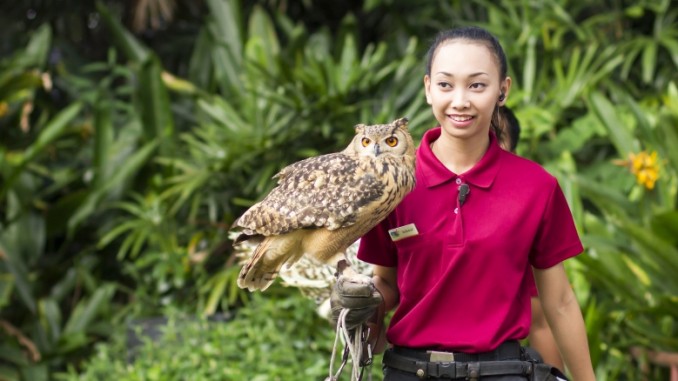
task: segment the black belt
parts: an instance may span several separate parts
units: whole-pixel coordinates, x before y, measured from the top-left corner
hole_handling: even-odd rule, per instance
[[[513,340],[502,343],[499,347],[492,351],[473,354],[458,352],[448,352],[446,351],[440,352],[433,350],[422,349],[402,347],[397,346],[393,347],[393,351],[400,355],[426,361],[450,361],[463,362],[486,361],[511,360],[518,360],[523,359],[523,349],[518,341]],[[447,354],[449,358],[445,359]]]
[[[386,351],[383,360],[384,365],[396,369],[417,375],[420,379],[430,378],[458,378],[477,379],[482,376],[515,375],[527,375],[532,374],[534,363],[520,360],[520,345],[517,353],[512,351],[513,345],[507,345],[508,349],[477,354],[452,353],[455,361],[430,361],[431,357],[439,359],[441,352],[429,352],[398,347]],[[466,360],[460,361],[461,355],[477,356],[475,360]],[[513,352],[516,356],[500,360],[496,355],[508,356],[509,352]],[[419,353],[412,356],[399,354],[403,352]],[[483,358],[496,357],[487,361]]]

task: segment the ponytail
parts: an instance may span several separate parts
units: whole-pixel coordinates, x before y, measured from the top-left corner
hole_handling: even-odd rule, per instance
[[[497,141],[502,142],[504,138],[505,118],[503,109],[504,107],[497,105],[493,113],[490,126],[495,135],[496,135]]]
[[[508,147],[505,147],[512,152],[514,152],[518,143],[521,129],[519,121],[511,109],[505,106],[497,106],[493,115],[491,123],[491,127],[497,137],[498,142],[503,142],[508,141]]]

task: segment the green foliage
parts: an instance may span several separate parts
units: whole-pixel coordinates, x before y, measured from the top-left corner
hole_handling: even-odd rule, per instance
[[[277,24],[259,7],[252,9],[246,32],[232,26],[241,24],[236,11],[224,19],[209,19],[200,34],[207,45],[215,44],[216,49],[204,49],[201,41],[191,58],[193,62],[209,63],[214,72],[202,86],[218,89],[217,93],[188,92],[180,101],[193,112],[174,144],[174,149],[161,154],[155,161],[164,168],[156,174],[158,187],[144,196],[120,205],[129,214],[121,216],[121,222],[98,242],[100,247],[105,247],[126,235],[119,250],[135,255],[145,249],[144,266],[160,268],[168,256],[152,254],[172,252],[174,258],[187,258],[187,244],[172,244],[173,250],[157,246],[163,242],[184,236],[185,241],[197,237],[184,235],[180,225],[159,218],[160,214],[203,227],[200,243],[208,254],[224,243],[222,221],[229,222],[273,186],[272,176],[289,163],[313,155],[342,149],[353,134],[353,126],[360,121],[388,121],[411,113],[413,130],[423,119],[419,110],[424,106],[420,85],[409,80],[416,69],[417,42],[413,39],[399,59],[389,55],[386,43],[369,45],[360,53],[353,33],[347,32],[342,40],[335,42],[327,30],[308,35],[302,25],[295,25],[281,14],[277,15]],[[207,312],[214,312],[218,300],[223,300],[222,308],[228,309],[230,303],[243,297],[225,296],[224,273],[219,272],[206,282],[222,286],[202,289],[199,305]],[[218,68],[241,74],[225,83]],[[208,2],[212,12],[218,14],[224,11],[222,2]],[[224,63],[224,56],[235,55],[243,59]],[[152,220],[147,212],[151,201],[156,213]],[[347,17],[344,28],[350,30],[355,21]],[[199,88],[184,79],[185,88]],[[389,100],[394,93],[399,95],[394,101]],[[171,288],[181,289],[182,283]]]
[[[25,49],[16,53],[2,63],[1,102],[8,104],[8,111],[0,120],[0,129],[3,135],[2,159],[0,164],[0,282],[3,329],[0,333],[3,342],[0,357],[0,376],[9,380],[48,380],[49,363],[58,364],[80,355],[83,350],[106,331],[108,323],[101,316],[111,316],[111,302],[116,288],[114,284],[91,273],[98,260],[85,252],[65,255],[51,242],[53,232],[46,204],[60,193],[60,187],[73,181],[72,174],[62,168],[64,164],[54,147],[59,147],[61,152],[70,150],[70,144],[78,142],[79,116],[85,106],[80,102],[74,102],[61,110],[53,110],[49,107],[39,107],[35,118],[31,118],[31,109],[43,103],[41,87],[49,87],[50,78],[42,71],[51,42],[51,29],[44,25],[32,36]],[[16,82],[16,78],[35,78],[38,82],[30,81]]]
[[[386,121],[408,112],[416,116],[423,105],[419,87],[408,80],[417,63],[415,38],[397,60],[384,42],[358,48],[351,18],[346,19],[346,34],[335,46],[329,29],[310,34],[280,13],[274,18],[255,6],[245,30],[235,2],[212,1],[207,4],[215,17],[208,17],[200,32],[201,40],[191,57],[195,83],[168,74],[156,55],[125,28],[102,2],[96,8],[114,43],[104,61],[47,68],[45,60],[53,44],[49,26],[39,29],[26,48],[2,65],[2,126],[0,199],[1,319],[6,319],[16,331],[1,333],[7,341],[1,362],[3,377],[12,380],[45,379],[49,373],[79,359],[94,342],[111,334],[110,325],[127,315],[149,317],[173,305],[207,313],[236,308],[248,299],[236,285],[237,267],[229,265],[225,228],[238,213],[272,186],[271,175],[288,163],[313,154],[335,150],[345,145],[355,123]],[[58,87],[64,108],[50,104],[47,78]],[[400,94],[395,102],[389,100],[391,91]],[[24,133],[14,127],[21,122]]]
[[[499,37],[508,56],[513,85],[509,101],[523,125],[519,153],[541,163],[559,178],[587,246],[587,254],[567,264],[585,316],[598,379],[638,379],[642,368],[629,354],[634,345],[676,352],[676,324],[677,176],[678,42],[677,11],[669,0],[615,1],[384,1],[328,4],[221,0],[179,3],[174,22],[165,19],[161,31],[130,32],[126,18],[135,12],[127,3],[111,0],[96,2],[72,2],[61,11],[35,2],[21,2],[0,16],[25,14],[7,22],[7,33],[1,37],[0,78],[0,379],[41,381],[70,364],[67,377],[74,379],[94,343],[110,337],[117,323],[174,309],[205,315],[228,311],[240,316],[228,324],[200,322],[190,328],[209,345],[191,352],[177,339],[167,345],[185,357],[173,364],[169,352],[155,358],[149,341],[136,365],[125,365],[124,343],[114,339],[82,371],[83,376],[127,371],[131,366],[149,370],[147,378],[171,364],[181,371],[222,375],[226,354],[254,367],[256,374],[232,368],[234,379],[317,377],[324,376],[332,332],[287,291],[269,289],[271,300],[244,292],[236,284],[239,269],[226,233],[233,219],[275,185],[270,177],[289,162],[343,148],[359,122],[384,122],[406,115],[416,138],[434,123],[422,93],[423,59],[428,39],[440,29],[469,24],[485,25]],[[661,173],[654,189],[643,188],[626,169],[614,164],[642,151],[658,153]],[[278,348],[297,356],[300,347],[314,348],[309,360],[297,358],[289,364]],[[275,347],[252,334],[258,330],[270,331]],[[235,340],[252,343],[248,351],[231,350]],[[666,378],[665,371],[653,369],[647,379]],[[276,309],[286,317],[272,320]],[[195,358],[211,359],[198,365]],[[184,324],[178,317],[173,329]]]
[[[172,315],[162,329],[162,335],[157,338],[145,337],[141,346],[132,347],[125,334],[116,335],[115,342],[97,345],[96,353],[86,364],[84,372],[77,372],[72,366],[67,372],[57,375],[56,379],[64,381],[143,380],[147,381],[198,380],[289,380],[294,379],[323,380],[328,374],[334,334],[331,325],[315,313],[315,303],[298,295],[281,298],[270,298],[255,294],[251,304],[239,309],[233,320],[211,321]],[[348,379],[345,371],[343,379]]]
[[[640,149],[659,152],[659,177],[653,189],[648,189],[644,184],[633,181],[630,173],[625,176],[631,180],[622,186],[609,186],[607,179],[621,174],[610,162],[577,178],[584,198],[594,204],[596,208],[589,211],[585,218],[586,233],[584,239],[590,254],[582,258],[585,265],[585,272],[595,290],[594,298],[602,304],[597,320],[613,323],[614,330],[599,330],[597,341],[604,343],[615,342],[617,347],[629,351],[634,347],[650,348],[670,352],[678,351],[678,329],[675,318],[678,314],[678,283],[674,275],[678,270],[678,242],[676,238],[677,221],[676,198],[678,191],[678,175],[675,170],[676,158],[671,148],[675,141],[678,114],[673,106],[678,100],[678,92],[672,84],[658,103],[640,105],[626,97],[623,104],[614,106],[599,93],[592,101],[592,110],[615,138],[611,140],[622,158],[631,153],[637,153]],[[597,352],[598,361],[611,362],[604,357],[620,357],[614,352]],[[629,379],[641,377],[637,369],[626,369]]]

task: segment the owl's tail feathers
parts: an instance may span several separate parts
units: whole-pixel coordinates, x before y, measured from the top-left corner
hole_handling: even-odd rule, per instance
[[[237,281],[239,287],[251,291],[259,290],[264,291],[270,286],[277,277],[280,270],[285,263],[292,263],[299,259],[299,256],[291,255],[295,250],[289,245],[294,245],[288,237],[282,236],[272,236],[266,238],[256,247],[252,256],[248,262],[242,268]]]
[[[246,241],[255,242],[260,241],[263,236],[255,234],[248,234],[241,230],[243,229],[235,230],[237,229],[231,229],[232,234],[233,246],[237,246],[242,244]]]
[[[242,267],[237,282],[239,287],[251,291],[259,290],[263,291],[269,287],[276,278],[283,262],[278,264],[274,263],[266,263],[265,256],[267,250],[270,245],[271,240],[265,238],[255,249],[253,254],[249,261]]]

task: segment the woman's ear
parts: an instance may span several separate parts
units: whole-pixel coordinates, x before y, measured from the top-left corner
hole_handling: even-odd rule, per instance
[[[506,77],[500,87],[500,94],[498,98],[498,104],[499,106],[503,106],[505,105],[509,95],[512,81],[510,77]]]
[[[431,105],[432,104],[430,96],[430,89],[431,81],[429,76],[425,74],[424,79],[425,93],[427,104]]]

